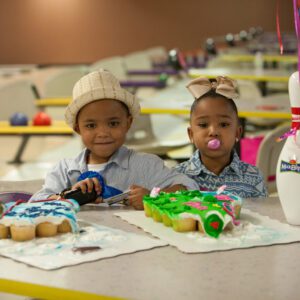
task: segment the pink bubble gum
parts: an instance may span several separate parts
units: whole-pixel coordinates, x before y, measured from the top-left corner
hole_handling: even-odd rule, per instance
[[[220,144],[220,140],[216,139],[213,139],[209,141],[208,144],[208,148],[211,149],[217,149],[219,148],[221,143]]]

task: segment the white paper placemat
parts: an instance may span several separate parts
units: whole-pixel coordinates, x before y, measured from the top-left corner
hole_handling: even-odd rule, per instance
[[[181,251],[187,253],[192,253],[207,252],[240,248],[246,248],[269,245],[287,243],[300,241],[300,227],[283,224],[278,221],[243,208],[241,216],[241,224],[233,229],[232,231],[224,232],[217,239],[206,236],[199,232],[177,233],[171,227],[167,227],[160,223],[156,222],[151,218],[147,218],[143,211],[117,212],[115,215],[130,223],[139,227],[173,246],[177,247]]]
[[[150,249],[157,247],[166,246],[167,242],[149,237],[90,223],[83,222],[84,226],[81,226],[81,232],[77,234],[68,233],[49,238],[37,238],[31,241],[23,242],[16,242],[10,239],[4,239],[0,240],[0,255],[16,260],[41,269],[50,270],[100,259]],[[74,252],[73,249],[77,247],[88,247],[101,247],[101,249],[83,253],[79,252]]]

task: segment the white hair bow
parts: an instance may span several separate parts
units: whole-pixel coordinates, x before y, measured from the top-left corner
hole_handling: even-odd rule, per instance
[[[238,97],[238,94],[236,92],[236,82],[232,79],[227,77],[219,76],[217,78],[216,76],[216,81],[211,82],[208,78],[199,78],[195,79],[188,83],[186,87],[194,97],[195,99],[199,99],[202,96],[208,92],[213,89],[216,93],[226,97],[226,98],[233,99]]]

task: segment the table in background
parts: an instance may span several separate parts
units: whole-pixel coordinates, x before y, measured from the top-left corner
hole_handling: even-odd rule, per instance
[[[190,69],[188,73],[191,78],[204,77],[210,78],[214,78],[217,76],[228,76],[236,80],[246,80],[255,81],[259,83],[261,91],[264,96],[267,94],[267,83],[272,82],[287,83],[292,72],[290,71],[280,70],[274,69],[270,70],[266,69],[259,70],[253,69],[241,69],[219,68],[208,68],[206,69]]]
[[[186,115],[190,114],[190,108],[193,100],[189,94],[185,90],[184,84],[180,84],[178,89],[178,85],[163,90],[146,99],[141,99],[141,113],[146,114],[163,114]],[[247,99],[242,99],[242,101],[237,100],[236,102],[239,110],[239,117],[244,118],[250,117],[267,118],[291,119],[290,107],[285,105],[281,107],[276,107],[269,102],[264,106],[257,107],[257,106]],[[36,100],[36,106],[41,107],[65,107],[71,102],[71,98],[44,98],[42,99]],[[181,95],[180,90],[182,90],[186,95]],[[167,92],[169,95],[166,96]]]
[[[262,60],[266,62],[281,62],[287,64],[297,64],[299,58],[295,55],[284,55],[266,54],[262,54]],[[218,56],[218,60],[229,62],[253,62],[255,61],[256,55],[252,54],[222,54]]]
[[[280,70],[272,70],[264,69],[260,70],[250,69],[240,69],[218,68],[209,68],[205,69],[189,69],[189,76],[192,78],[196,78],[202,76],[209,78],[214,78],[217,76],[229,76],[234,79],[239,80],[263,81],[270,82],[288,82],[291,72]]]
[[[6,121],[0,121],[0,136],[21,136],[22,140],[16,153],[14,159],[10,163],[20,164],[22,162],[21,158],[28,142],[30,137],[35,136],[51,136],[55,135],[62,136],[62,135],[66,136],[70,136],[74,134],[74,131],[69,127],[62,121],[53,121],[53,124],[50,126],[34,126],[30,125],[26,126],[12,126]]]
[[[4,291],[2,282],[11,282],[5,290],[7,292],[9,287],[11,292],[17,292],[26,283],[33,284],[30,295],[27,289],[27,294],[38,298],[51,293],[53,299],[61,299],[69,293],[74,296],[66,299],[89,299],[88,295],[83,296],[76,292],[86,292],[94,294],[107,295],[132,299],[218,299],[273,299],[298,299],[299,295],[300,261],[300,243],[293,243],[272,246],[197,254],[185,254],[170,246],[163,247],[96,261],[51,271],[40,270],[6,258],[1,258],[0,285]],[[112,214],[123,208],[101,208],[79,212],[79,218],[88,220],[92,222],[140,234],[147,235],[144,231],[117,218]],[[264,200],[246,200],[244,206],[263,215],[285,222],[282,210],[278,198],[268,198]],[[35,285],[41,285],[39,291]],[[93,298],[90,294],[90,299],[97,299]]]
[[[37,69],[38,65],[34,64],[4,64],[6,65],[1,64],[0,67],[0,77],[3,76],[12,76],[27,73]]]

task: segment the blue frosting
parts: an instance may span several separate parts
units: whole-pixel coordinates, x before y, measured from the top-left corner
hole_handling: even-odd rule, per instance
[[[33,224],[36,224],[36,218],[41,217],[49,217],[49,221],[51,222],[51,217],[56,218],[66,219],[69,220],[73,231],[74,232],[78,231],[78,226],[76,220],[76,214],[79,210],[79,206],[77,202],[71,199],[67,200],[69,201],[53,200],[46,201],[40,202],[36,201],[21,203],[17,205],[10,211],[4,214],[3,219],[9,219],[17,221],[27,221]],[[15,202],[10,202],[5,204],[4,212],[9,210],[12,206],[16,204]]]

